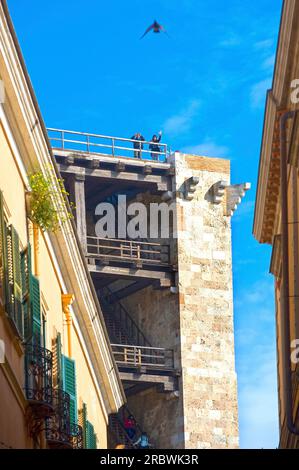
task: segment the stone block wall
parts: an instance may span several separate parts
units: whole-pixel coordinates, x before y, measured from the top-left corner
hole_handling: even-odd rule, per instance
[[[123,304],[146,337],[153,346],[173,349],[175,354],[175,366],[179,371],[181,368],[181,362],[180,358],[181,350],[180,328],[178,295],[171,293],[169,289],[156,290],[151,287],[148,287],[122,300]],[[183,390],[182,386],[178,378],[179,397],[173,395],[159,392],[153,387],[128,399],[128,404],[142,428],[146,431],[157,448],[184,448]]]
[[[223,202],[219,205],[211,203],[210,188],[217,182],[223,180],[229,182],[230,176],[229,161],[195,156],[176,153],[174,157],[176,170],[175,189],[180,191],[184,182],[191,177],[198,177],[199,181],[192,200],[187,200],[183,197],[177,197],[179,307],[181,350],[185,444],[186,448],[234,448],[238,446],[238,426],[237,395],[234,348],[231,237],[230,218],[224,216]]]
[[[216,183],[223,180],[229,183],[230,177],[230,168],[229,161],[174,153],[175,175],[173,182],[173,190],[176,195],[178,239],[176,244],[178,268],[177,280],[178,286],[178,294],[171,294],[169,289],[155,290],[150,286],[122,301],[153,346],[175,349],[175,365],[182,373],[179,383],[179,397],[159,393],[154,389],[148,390],[129,399],[129,405],[139,421],[158,448],[238,448],[238,419],[234,343],[232,275],[231,238],[230,218],[225,215],[224,207],[225,201],[219,204],[213,204],[210,189]],[[191,198],[187,199],[183,194],[186,181],[192,177],[198,177],[199,181]]]

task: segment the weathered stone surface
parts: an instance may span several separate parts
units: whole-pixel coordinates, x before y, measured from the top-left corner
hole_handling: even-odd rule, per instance
[[[150,287],[142,290],[124,300],[125,305],[133,315],[136,322],[154,346],[175,349],[175,366],[183,372],[179,384],[179,397],[171,398],[152,389],[137,395],[129,399],[129,404],[140,423],[149,434],[154,443],[161,448],[238,448],[238,424],[237,397],[234,350],[232,284],[231,231],[229,218],[224,216],[223,204],[213,205],[206,196],[212,185],[221,180],[229,181],[229,162],[217,159],[212,159],[176,154],[175,159],[175,183],[174,192],[178,192],[186,180],[193,176],[200,178],[192,201],[177,197],[177,214],[178,236],[177,244],[178,282],[179,291],[177,295],[171,294],[169,290],[154,290]]]

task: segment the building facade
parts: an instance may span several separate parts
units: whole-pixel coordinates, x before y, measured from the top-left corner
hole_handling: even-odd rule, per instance
[[[124,402],[125,398],[110,346],[103,317],[93,288],[72,220],[68,216],[70,210],[57,182],[56,169],[42,120],[21,54],[5,2],[0,1],[0,69],[1,89],[0,124],[0,296],[0,448],[107,448],[108,442],[107,427],[110,414],[117,412]],[[42,182],[48,181],[51,194],[51,206],[58,215],[59,231],[43,231],[37,223],[32,221],[32,181],[29,175],[34,175]]]
[[[254,236],[261,243],[266,243],[272,245],[272,255],[269,269],[275,280],[275,289],[277,348],[278,396],[279,406],[280,448],[299,448],[299,419],[298,406],[299,398],[298,375],[298,354],[296,354],[296,346],[299,336],[298,271],[298,222],[299,218],[298,207],[298,149],[299,139],[298,124],[299,96],[298,92],[299,76],[299,3],[294,0],[285,0],[283,7],[272,89],[268,91],[267,95],[257,189],[254,224]]]

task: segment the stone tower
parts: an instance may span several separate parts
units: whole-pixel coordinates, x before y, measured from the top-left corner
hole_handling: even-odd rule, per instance
[[[127,398],[127,405],[118,415],[110,417],[111,446],[124,439],[128,448],[133,444],[123,432],[122,423],[127,414],[133,414],[140,430],[145,430],[156,448],[238,448],[238,420],[234,344],[231,241],[231,216],[248,188],[248,184],[230,185],[230,164],[228,160],[175,153],[166,157],[164,161],[122,157],[94,152],[91,156],[90,145],[85,152],[54,148],[54,152],[60,170],[76,206],[78,231],[91,275],[101,304],[115,359]],[[125,194],[129,202],[142,202],[147,208],[152,201],[174,206],[169,238],[151,239],[149,235],[138,239],[102,239],[95,235],[95,208],[99,202],[109,202],[117,209],[117,196]]]

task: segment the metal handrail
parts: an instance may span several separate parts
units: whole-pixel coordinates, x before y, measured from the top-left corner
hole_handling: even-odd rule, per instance
[[[142,261],[153,264],[169,265],[170,261],[170,246],[166,244],[132,241],[134,240],[100,238],[100,237],[87,236],[87,256],[92,257],[103,257],[117,259],[124,261],[130,260],[135,261]],[[95,248],[95,252],[91,250]]]
[[[143,366],[152,367],[167,368],[174,369],[174,361],[173,350],[169,349],[161,348],[139,346],[135,345],[117,344],[111,344],[113,355],[114,353],[115,360],[118,365],[134,366],[139,367]],[[120,355],[123,359],[118,359]]]
[[[130,154],[125,156],[132,158],[132,157],[136,158],[136,152],[139,159],[146,156],[155,160],[161,160],[166,161],[168,154],[167,144],[159,142],[147,141],[141,141],[127,138],[105,135],[66,130],[67,129],[47,128],[49,139],[52,145],[53,142],[59,142],[61,146],[57,147],[53,146],[54,148],[66,150],[79,151],[79,150],[65,144],[75,144],[83,147],[82,151],[91,154],[96,154],[101,152],[92,151],[92,147],[109,149],[109,152],[104,154],[112,155],[114,157],[122,157],[123,155],[117,155],[116,151],[121,150],[129,153]],[[144,145],[149,145],[152,144],[157,145],[161,149],[159,152],[144,148]],[[109,140],[111,143],[103,143],[95,142],[94,139],[104,140]],[[66,138],[69,136],[80,136],[86,140],[77,140],[74,138]],[[131,146],[117,145],[118,142],[130,143]],[[53,133],[59,133],[59,137],[51,135]],[[139,143],[138,148],[134,148],[135,143]]]

